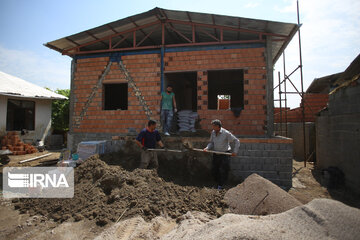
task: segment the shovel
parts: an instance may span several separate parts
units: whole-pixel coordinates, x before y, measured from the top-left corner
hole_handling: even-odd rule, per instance
[[[184,152],[180,150],[168,149],[147,149],[147,151],[151,151],[162,152],[171,152],[182,153]]]
[[[203,149],[193,148],[191,143],[189,142],[183,142],[183,146],[188,149],[194,151],[209,153],[212,153],[224,155],[232,156],[232,153],[223,152],[210,150],[204,151]]]

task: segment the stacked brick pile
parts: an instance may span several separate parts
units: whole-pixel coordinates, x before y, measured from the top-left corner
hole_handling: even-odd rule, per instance
[[[13,152],[13,155],[23,155],[37,152],[37,149],[33,146],[32,145],[23,143],[20,138],[17,132],[8,132],[6,136],[4,136],[1,140],[1,149],[4,150],[8,149],[9,150]]]

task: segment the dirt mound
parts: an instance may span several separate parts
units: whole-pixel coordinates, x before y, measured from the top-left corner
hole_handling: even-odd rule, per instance
[[[23,213],[28,212],[32,215],[37,214],[44,215],[61,222],[68,220],[78,221],[84,218],[90,219],[94,219],[98,225],[102,225],[138,215],[142,216],[145,220],[149,220],[157,216],[168,216],[172,218],[176,218],[184,214],[188,211],[202,211],[214,216],[220,216],[227,210],[226,203],[222,200],[225,191],[218,191],[213,189],[188,186],[183,186],[177,185],[171,182],[167,182],[158,176],[155,170],[150,170],[136,169],[131,172],[126,170],[119,166],[110,166],[100,160],[98,155],[90,158],[75,170],[75,189],[74,198],[70,199],[22,199],[13,201],[16,209]]]
[[[269,181],[256,174],[252,174],[242,183],[235,187],[227,191],[224,198],[226,202],[229,206],[232,213],[240,214],[257,215],[265,215],[279,213],[283,212],[298,206],[302,205],[299,201],[276,185]]]

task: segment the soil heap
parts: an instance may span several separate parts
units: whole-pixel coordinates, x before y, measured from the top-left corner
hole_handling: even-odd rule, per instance
[[[235,187],[228,190],[224,197],[225,202],[229,205],[230,211],[237,214],[256,215],[263,215],[274,214],[284,212],[295,207],[302,205],[299,201],[282,189],[268,180],[263,178],[256,174],[252,174],[242,183]]]
[[[133,217],[139,215],[147,221],[157,216],[168,216],[175,219],[189,211],[201,211],[213,216],[220,216],[227,211],[227,206],[223,199],[225,191],[218,191],[214,189],[177,185],[171,182],[167,182],[160,178],[155,170],[136,169],[131,172],[124,169],[120,166],[108,165],[104,162],[97,155],[88,159],[81,165],[75,169],[75,187],[74,198],[70,199],[17,199],[13,200],[16,209],[23,213],[27,212],[31,215],[40,214],[61,222],[68,220],[79,221],[84,218],[90,219],[94,219],[98,225],[102,226],[108,223]]]

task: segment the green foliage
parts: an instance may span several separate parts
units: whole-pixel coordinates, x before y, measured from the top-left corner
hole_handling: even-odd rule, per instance
[[[59,132],[64,132],[69,130],[69,99],[65,99],[67,100],[53,100],[52,103],[52,127],[54,131]],[[69,98],[70,94],[70,89],[56,89],[58,90],[54,91],[56,93],[65,96]]]

